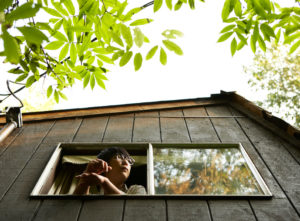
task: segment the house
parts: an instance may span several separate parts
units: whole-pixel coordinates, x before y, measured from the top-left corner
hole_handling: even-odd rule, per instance
[[[122,221],[145,220],[215,220],[300,220],[300,131],[283,121],[279,119],[233,92],[222,92],[207,98],[202,98],[183,100],[121,105],[68,110],[62,110],[23,114],[24,126],[13,131],[0,145],[0,220],[117,220]],[[208,197],[202,198],[176,197],[110,198],[87,198],[83,197],[69,198],[32,198],[30,195],[57,145],[61,143],[111,143],[211,143],[241,143],[272,194],[271,198],[220,198]],[[0,115],[0,127],[5,124],[5,116]]]

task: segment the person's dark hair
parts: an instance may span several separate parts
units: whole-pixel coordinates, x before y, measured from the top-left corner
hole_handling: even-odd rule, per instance
[[[97,158],[100,159],[101,159],[107,162],[108,164],[109,162],[114,156],[118,155],[122,155],[126,158],[131,158],[129,154],[124,148],[120,147],[109,147],[104,149],[98,154]]]

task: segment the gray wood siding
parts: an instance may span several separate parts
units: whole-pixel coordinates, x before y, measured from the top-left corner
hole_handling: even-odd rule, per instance
[[[0,220],[106,220],[110,221],[153,220],[174,221],[185,220],[231,220],[300,220],[300,150],[279,138],[238,111],[229,106],[207,106],[209,107],[189,108],[166,111],[158,111],[77,119],[71,119],[25,124],[23,128],[15,130],[0,146]],[[29,195],[56,146],[60,142],[151,142],[174,143],[241,142],[274,196],[271,200],[166,200],[162,199],[137,200],[131,199],[123,200],[60,200],[48,199],[43,200],[29,199]]]

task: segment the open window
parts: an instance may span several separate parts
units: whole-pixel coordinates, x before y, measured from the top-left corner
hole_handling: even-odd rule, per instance
[[[116,195],[103,196],[95,194],[80,197],[164,197],[219,198],[272,198],[271,193],[241,144],[172,144],[136,143],[61,143],[55,150],[41,176],[31,194],[32,197],[71,197],[78,181],[75,177],[83,171],[90,160],[95,159],[97,155],[102,149],[113,146],[119,146],[124,147],[135,160],[130,176],[126,183],[129,186],[134,184],[143,185],[147,191],[147,195],[128,195],[124,196]]]

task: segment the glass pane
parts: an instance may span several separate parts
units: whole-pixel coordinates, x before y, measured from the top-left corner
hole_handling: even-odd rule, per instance
[[[220,148],[210,149],[212,148],[192,149],[166,148],[154,148],[154,164],[155,194],[197,194],[220,195],[250,195],[261,194],[263,193],[257,182],[248,167],[246,162],[238,148]]]

